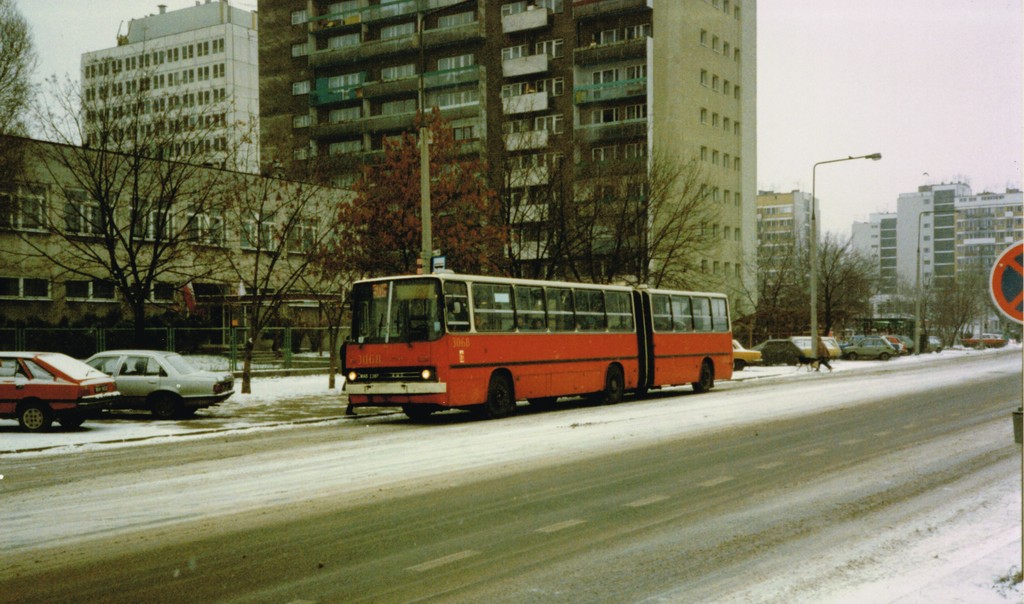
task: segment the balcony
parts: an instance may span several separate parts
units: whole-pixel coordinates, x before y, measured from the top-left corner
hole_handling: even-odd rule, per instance
[[[418,91],[419,87],[419,79],[416,75],[400,79],[371,82],[368,82],[363,85],[362,96],[366,98],[371,98],[406,95]]]
[[[620,140],[638,139],[646,137],[649,125],[647,118],[640,119],[582,126],[577,127],[575,131],[580,140],[589,143],[599,143]]]
[[[574,63],[579,66],[586,66],[635,59],[646,59],[646,37],[640,37],[608,44],[600,45],[595,44],[590,46],[574,49]]]
[[[543,165],[527,168],[521,168],[509,170],[509,186],[514,188],[545,185],[550,182],[550,172],[548,166]]]
[[[542,91],[504,98],[502,100],[503,114],[507,115],[548,110],[549,98],[547,92]]]
[[[481,67],[476,65],[471,65],[466,67],[430,72],[424,74],[424,88],[429,90],[459,85],[472,82],[479,82]]]
[[[394,0],[385,1],[380,4],[343,12],[325,14],[310,20],[310,28],[314,33],[364,23],[368,23],[402,17],[419,12],[423,12],[456,5],[468,0]]]
[[[647,92],[647,78],[639,78],[638,79],[624,80],[614,82],[584,86],[574,88],[574,102],[578,105],[594,102],[644,96]]]
[[[511,59],[502,60],[502,72],[504,77],[513,77],[543,73],[548,71],[548,56],[544,53],[530,56]]]
[[[319,68],[377,58],[384,56],[400,54],[410,54],[418,51],[420,47],[419,34],[412,34],[392,39],[367,41],[349,46],[318,50],[308,56],[308,63],[310,67]]]
[[[652,0],[574,0],[573,5],[573,16],[577,19],[586,19],[595,18],[631,12],[644,8],[650,9],[652,6]]]
[[[386,131],[396,131],[411,130],[414,124],[416,112],[388,115],[377,115],[365,117],[355,120],[335,123],[319,124],[313,128],[311,134],[314,139],[345,137],[354,135]]]
[[[333,88],[329,86],[329,78],[317,78],[315,85],[315,90],[311,91],[309,95],[309,104],[312,106],[319,106],[334,103],[362,98],[362,82],[355,83],[345,86]],[[359,80],[365,79],[365,73],[361,73]]]
[[[485,40],[484,22],[476,21],[452,27],[428,29],[423,32],[423,46],[428,49],[477,41]]]
[[[528,10],[514,14],[502,16],[502,30],[504,34],[507,34],[546,27],[549,23],[549,17],[548,10],[543,8],[537,8],[531,5]]]
[[[543,148],[547,146],[549,134],[547,130],[538,130],[536,131],[510,133],[505,136],[505,144],[506,150],[511,151],[527,150]]]

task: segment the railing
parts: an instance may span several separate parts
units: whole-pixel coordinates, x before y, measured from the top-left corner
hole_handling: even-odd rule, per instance
[[[574,102],[578,104],[647,95],[647,78],[642,78],[633,79],[583,86],[574,87]]]
[[[81,359],[106,350],[139,348],[135,345],[134,330],[127,328],[64,328],[30,327],[28,328],[0,328],[0,350],[40,351],[59,352]],[[263,372],[326,372],[329,367],[329,329],[324,327],[288,327],[265,329],[253,352],[253,370]],[[175,351],[191,357],[203,357],[200,363],[204,368],[241,372],[244,354],[244,344],[250,333],[246,328],[200,328],[172,327],[167,328],[149,328],[145,330],[146,348]],[[340,331],[338,346],[348,331],[347,327]]]

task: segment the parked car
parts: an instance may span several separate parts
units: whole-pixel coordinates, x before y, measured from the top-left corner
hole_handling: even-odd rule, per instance
[[[1000,348],[1006,346],[1007,341],[1003,335],[991,333],[984,333],[979,337],[968,337],[961,340],[963,346],[971,348]]]
[[[65,428],[77,428],[85,421],[87,410],[100,409],[110,405],[119,395],[114,380],[86,364],[61,353],[37,352],[1,352],[0,357],[0,418],[17,420],[23,429],[34,432],[47,430],[55,419]]]
[[[812,354],[812,340],[811,336],[795,336],[790,338],[800,349],[802,355],[817,358],[818,354]],[[825,345],[831,359],[841,358],[842,354],[841,347],[834,337],[826,336],[821,336],[820,339]]]
[[[895,347],[891,344],[889,340],[882,336],[864,336],[851,343],[844,347],[844,357],[851,360],[876,358],[883,361],[899,354]]]
[[[896,335],[895,337],[899,339],[903,344],[905,348],[906,352],[905,354],[913,354],[915,351],[915,346],[912,337],[904,335]]]
[[[939,337],[935,336],[928,336],[927,340],[922,352],[941,352],[944,347],[942,341]]]
[[[896,350],[898,355],[904,355],[909,354],[907,349],[905,345],[901,339],[896,336],[890,335],[884,335],[880,337],[882,337]]]
[[[804,355],[799,347],[790,339],[769,339],[755,346],[753,350],[760,351],[762,356],[762,360],[765,365],[777,365],[781,364],[794,365],[798,364],[798,357]]]
[[[746,366],[753,365],[758,365],[762,364],[762,355],[761,351],[747,349],[742,346],[737,340],[733,339],[734,371],[742,371]]]
[[[197,369],[184,356],[173,352],[148,350],[113,350],[95,354],[85,361],[88,365],[114,377],[122,396],[113,408],[150,410],[156,417],[163,419],[190,417],[199,409],[215,405],[229,398],[234,392],[234,376],[229,372],[213,372]]]

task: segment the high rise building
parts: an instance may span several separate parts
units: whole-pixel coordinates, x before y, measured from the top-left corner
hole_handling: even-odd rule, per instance
[[[956,270],[956,217],[955,202],[957,198],[971,194],[969,185],[962,183],[921,185],[916,192],[900,194],[897,200],[897,238],[899,250],[896,268],[899,278],[908,283],[915,283],[917,273],[918,249],[920,249],[921,283],[928,284],[933,282],[937,285],[954,277]]]
[[[1024,238],[1024,198],[1020,189],[1008,189],[1003,193],[984,192],[974,195],[960,196],[955,199],[956,223],[956,273],[979,272],[987,276],[1001,253],[1012,244]]]
[[[465,151],[486,158],[492,182],[508,207],[529,210],[551,198],[556,179],[567,179],[570,197],[598,187],[603,195],[645,195],[643,188],[603,186],[611,176],[647,172],[656,156],[700,163],[707,194],[715,205],[715,223],[701,226],[716,242],[701,263],[709,285],[738,292],[752,276],[755,253],[756,3],[752,0],[279,0],[259,3],[262,165],[300,165],[320,157],[344,158],[353,169],[337,168],[337,185],[352,182],[361,163],[379,161],[386,139],[413,130],[417,111],[437,109],[449,121]],[[524,234],[514,239],[524,260],[545,253]]]
[[[788,193],[779,193],[768,191],[760,191],[757,197],[757,227],[758,261],[762,270],[772,270],[773,265],[788,261],[794,254],[799,254],[801,249],[806,250],[810,237],[811,194],[795,190]]]
[[[253,172],[259,168],[258,139],[259,94],[256,13],[230,6],[227,0],[208,1],[168,13],[165,5],[159,5],[159,13],[129,21],[126,35],[117,37],[117,46],[82,54],[82,93],[86,119],[83,143],[96,147],[133,149],[142,144],[157,145],[160,156]]]

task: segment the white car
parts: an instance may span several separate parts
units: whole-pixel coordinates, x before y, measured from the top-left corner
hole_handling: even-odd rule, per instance
[[[95,354],[84,362],[90,366],[114,377],[121,396],[111,408],[150,410],[156,417],[163,419],[191,417],[199,409],[215,405],[230,397],[234,392],[234,376],[229,372],[213,372],[196,369],[184,356],[173,352],[148,350],[112,350]]]

